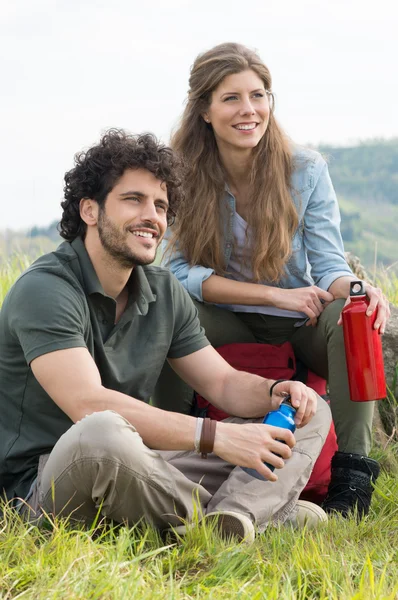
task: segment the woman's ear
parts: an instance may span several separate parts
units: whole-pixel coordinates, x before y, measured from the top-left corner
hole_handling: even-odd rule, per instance
[[[98,204],[96,201],[89,198],[82,198],[79,205],[80,211],[80,215],[83,221],[89,226],[93,226],[97,225],[98,217]]]
[[[202,116],[203,118],[206,123],[210,123],[210,121],[209,117],[207,113],[203,113]]]

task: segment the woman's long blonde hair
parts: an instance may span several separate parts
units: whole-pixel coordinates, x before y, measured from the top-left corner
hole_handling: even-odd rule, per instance
[[[191,70],[188,99],[179,127],[172,136],[171,147],[182,156],[188,167],[185,185],[185,201],[180,205],[170,241],[171,250],[177,242],[179,249],[191,265],[201,265],[212,268],[218,275],[224,275],[226,268],[223,249],[223,228],[220,204],[225,192],[226,175],[222,165],[212,127],[204,121],[202,115],[209,107],[212,93],[226,76],[251,69],[262,79],[266,91],[271,91],[271,77],[268,69],[254,51],[235,43],[226,43],[217,46],[197,57]],[[250,209],[247,221],[252,235],[252,250],[251,265],[254,281],[278,281],[283,274],[283,268],[291,253],[291,239],[298,226],[298,217],[291,195],[292,156],[289,141],[274,118],[272,101],[268,126],[265,134],[253,151],[253,158],[250,176]]]

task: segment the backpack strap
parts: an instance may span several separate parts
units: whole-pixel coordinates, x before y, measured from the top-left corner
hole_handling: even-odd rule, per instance
[[[309,382],[309,369],[301,360],[296,357],[296,371],[292,379],[294,381],[298,381],[303,383],[314,389],[324,400],[329,401],[329,395],[321,392],[314,384],[314,380]],[[319,381],[321,381],[321,378],[311,371],[313,379],[315,377]]]
[[[303,383],[306,384],[308,379],[308,368],[301,360],[296,357],[296,371],[294,375],[291,379],[294,381],[298,381]]]
[[[198,406],[197,396],[197,392],[194,392],[192,408],[191,409],[190,415],[194,417],[206,418],[208,415],[208,405],[201,407]]]

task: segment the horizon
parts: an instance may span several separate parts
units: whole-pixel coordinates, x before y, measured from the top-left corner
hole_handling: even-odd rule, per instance
[[[332,144],[320,143],[316,145],[312,144],[304,144],[302,145],[316,150],[318,150],[324,147],[330,147],[335,149],[342,148],[353,148],[361,146],[378,145],[387,145],[391,143],[398,142],[398,135],[390,138],[372,138],[360,140],[356,143],[336,144]],[[61,208],[60,203],[63,199],[63,197],[59,199],[59,216],[53,218],[46,223],[34,223],[26,227],[20,228],[7,227],[3,228],[0,225],[0,235],[6,234],[7,232],[21,234],[28,236],[34,228],[44,229],[49,228],[56,224],[58,225],[61,219]]]

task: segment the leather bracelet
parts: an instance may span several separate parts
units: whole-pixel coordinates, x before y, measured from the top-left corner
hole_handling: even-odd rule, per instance
[[[203,423],[204,419],[199,417],[197,419],[195,433],[194,445],[194,449],[197,454],[200,454],[200,443],[203,426]]]
[[[269,390],[269,395],[271,399],[273,391],[273,390],[276,385],[280,383],[289,380],[283,379],[278,379],[272,384]]]
[[[203,422],[202,433],[201,431],[200,447],[201,457],[206,460],[208,453],[213,453],[214,446],[216,427],[217,422],[209,418],[205,418]]]

